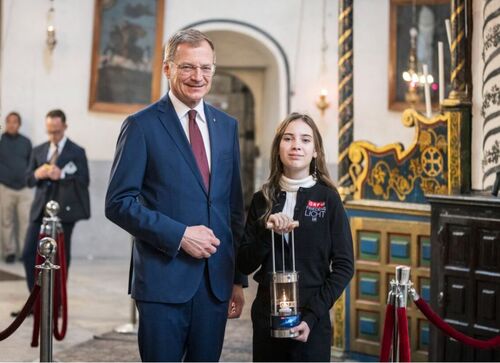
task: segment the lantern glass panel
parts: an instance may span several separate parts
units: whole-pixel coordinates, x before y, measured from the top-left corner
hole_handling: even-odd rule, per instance
[[[271,296],[273,297],[272,310],[273,314],[282,316],[293,315],[297,314],[298,308],[298,297],[297,292],[298,288],[297,283],[297,273],[275,273],[273,280],[273,284],[271,284]]]

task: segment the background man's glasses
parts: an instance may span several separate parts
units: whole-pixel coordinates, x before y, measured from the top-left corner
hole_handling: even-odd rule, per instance
[[[203,76],[211,76],[214,74],[215,70],[215,64],[207,65],[196,66],[191,64],[177,64],[173,62],[170,62],[175,65],[182,75],[186,75],[186,76],[195,74],[198,68],[200,70]]]

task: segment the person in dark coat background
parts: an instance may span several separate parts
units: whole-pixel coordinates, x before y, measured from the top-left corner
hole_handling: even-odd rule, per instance
[[[34,287],[34,268],[40,229],[44,214],[46,203],[51,200],[57,201],[60,206],[59,215],[64,233],[66,262],[68,269],[71,261],[71,237],[76,221],[90,217],[90,208],[88,192],[89,180],[89,170],[85,150],[64,135],[67,128],[66,117],[63,111],[57,109],[47,112],[45,123],[49,140],[34,148],[32,152],[27,172],[27,183],[29,187],[36,187],[34,199],[30,211],[30,223],[27,231],[23,255],[23,260],[29,291]]]
[[[32,198],[32,192],[26,187],[25,172],[28,165],[32,148],[31,140],[18,132],[21,126],[21,117],[19,113],[15,112],[11,112],[6,116],[5,131],[0,138],[0,238],[3,255],[6,263],[13,263],[16,259],[16,255],[22,251],[24,240],[28,222],[28,214]]]

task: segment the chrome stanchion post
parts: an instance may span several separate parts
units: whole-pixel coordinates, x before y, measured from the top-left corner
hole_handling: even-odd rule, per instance
[[[410,267],[401,265],[396,267],[395,280],[391,281],[391,287],[394,294],[395,300],[395,308],[393,344],[393,348],[392,350],[393,354],[392,359],[393,362],[400,362],[399,355],[399,323],[397,313],[398,308],[402,307],[406,309],[409,290],[412,284],[410,280]]]
[[[41,299],[40,344],[40,362],[52,362],[53,348],[52,334],[53,328],[53,293],[54,275],[53,270],[59,269],[59,266],[55,265],[51,262],[51,258],[56,254],[57,244],[55,240],[49,237],[45,237],[39,241],[38,248],[38,253],[46,260],[40,265],[34,266],[38,269],[41,270],[39,274],[39,284],[41,287]]]
[[[61,229],[60,220],[57,216],[60,210],[59,204],[55,201],[51,200],[46,204],[45,209],[45,214],[49,217],[44,217],[42,227],[41,233],[52,238],[57,241],[57,235],[58,229]]]
[[[137,311],[134,299],[131,299],[130,308],[130,322],[128,323],[123,324],[119,326],[114,329],[115,332],[121,334],[136,334],[138,333],[137,322]],[[132,249],[133,251],[134,238],[132,235],[131,238]]]
[[[398,362],[399,352],[399,339],[398,332],[397,305],[398,297],[397,299],[398,292],[398,288],[397,273],[396,275],[396,279],[391,280],[390,284],[391,288],[390,297],[392,303],[394,307],[394,325],[392,341],[392,351],[391,362]]]
[[[114,329],[115,332],[121,334],[137,334],[138,330],[137,329],[137,312],[134,299],[131,299],[130,310],[131,315],[130,318],[130,323],[127,323],[119,326]]]
[[[396,279],[398,282],[400,288],[400,292],[402,296],[402,306],[399,306],[406,308],[407,304],[409,289],[411,287],[410,274],[411,268],[406,266],[397,266],[396,269]]]

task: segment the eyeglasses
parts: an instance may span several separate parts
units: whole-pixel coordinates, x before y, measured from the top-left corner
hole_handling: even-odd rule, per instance
[[[170,62],[173,64],[177,67],[181,74],[185,76],[192,75],[196,73],[197,69],[200,69],[202,75],[207,76],[212,76],[214,73],[216,68],[215,64],[196,66],[192,64],[177,64],[173,62]]]

